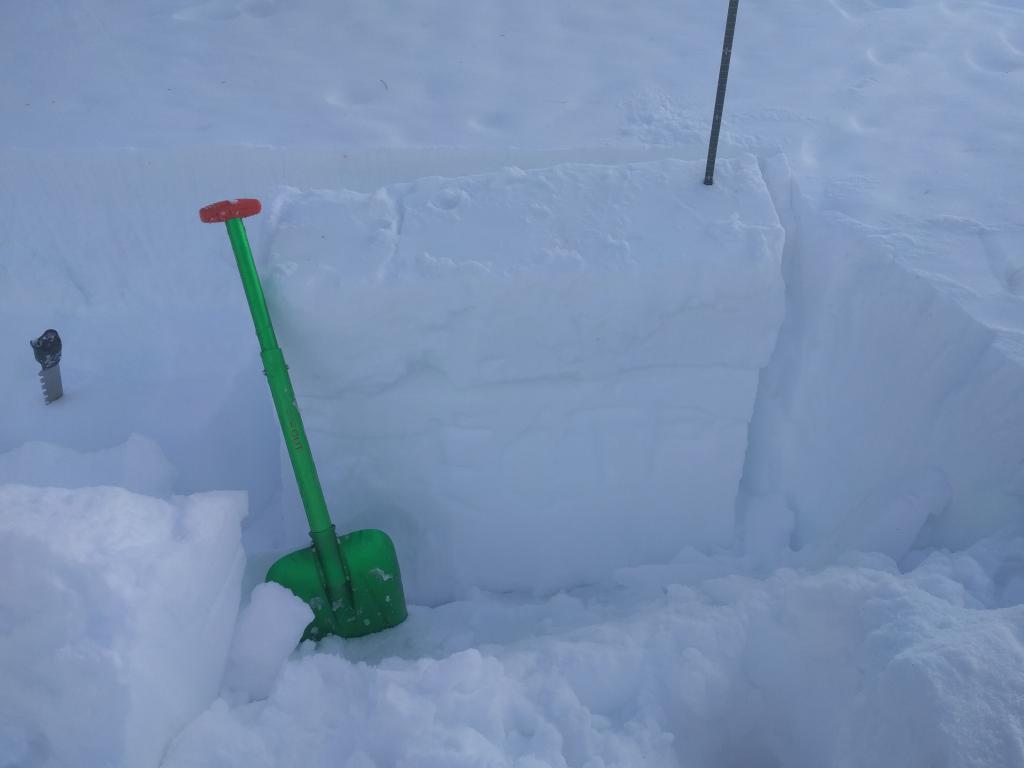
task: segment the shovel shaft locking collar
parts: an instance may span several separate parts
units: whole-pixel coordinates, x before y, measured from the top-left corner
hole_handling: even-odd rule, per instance
[[[219,202],[201,209],[199,218],[206,223],[225,222],[259,343],[265,372],[310,529],[312,547],[284,556],[269,570],[267,578],[287,587],[312,606],[315,618],[306,631],[306,638],[317,639],[325,634],[336,634],[347,637],[360,636],[396,625],[406,618],[406,607],[394,547],[387,535],[377,530],[357,531],[339,538],[330,517],[284,358],[275,334],[242,219],[261,212],[259,200],[243,199]]]

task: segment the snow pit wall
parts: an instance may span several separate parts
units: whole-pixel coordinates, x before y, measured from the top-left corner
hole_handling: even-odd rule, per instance
[[[33,441],[89,454],[121,446],[135,433],[153,440],[173,466],[175,493],[245,488],[251,504],[242,534],[249,552],[277,551],[306,541],[287,534],[301,514],[294,506],[281,513],[280,437],[236,269],[222,226],[201,225],[195,213],[202,204],[246,194],[270,202],[283,184],[312,189],[341,187],[369,192],[388,185],[437,174],[460,176],[495,171],[509,165],[538,169],[571,161],[609,165],[663,158],[672,154],[669,149],[614,147],[569,150],[349,149],[201,146],[188,148],[30,151],[0,148],[0,164],[16,183],[0,186],[0,209],[5,237],[0,242],[0,393],[0,452],[12,452]],[[60,406],[41,411],[37,367],[26,342],[53,326],[64,338],[63,374],[66,394]],[[75,483],[58,461],[48,460],[29,474],[0,470],[0,482],[23,482],[65,486]],[[255,246],[264,241],[265,215],[246,220]],[[60,227],[52,224],[55,211],[60,211]]]
[[[154,441],[171,465],[144,481],[146,494],[226,488],[247,488],[252,505],[244,534],[249,552],[278,551],[307,542],[296,498],[281,506],[278,494],[294,485],[278,452],[280,438],[224,232],[198,223],[194,211],[203,203],[243,193],[271,201],[279,184],[368,191],[432,173],[459,174],[490,172],[509,164],[538,169],[573,160],[610,166],[669,153],[673,150],[585,149],[538,153],[411,150],[352,152],[260,148],[86,153],[0,151],[17,184],[0,190],[10,237],[0,246],[5,279],[0,282],[0,386],[8,395],[0,405],[0,452],[37,440],[83,452],[121,447],[134,431]],[[907,269],[913,244],[815,210],[790,190],[789,172],[761,161],[773,200],[786,229],[786,317],[777,351],[761,381],[750,432],[739,517],[743,536],[772,562],[780,548],[826,542],[829,548],[872,547],[879,535],[848,536],[866,510],[896,509],[915,531],[900,540],[956,548],[998,528],[1020,511],[1021,412],[1013,394],[1019,391],[1022,366],[1009,341],[1014,321],[991,322],[949,289],[959,280]],[[61,407],[41,410],[35,367],[25,342],[52,325],[66,338],[64,372],[67,395]],[[44,470],[15,461],[0,462],[0,481],[74,485],[67,463],[54,453]],[[929,264],[970,265],[979,244],[953,238]],[[257,252],[275,235],[266,215],[247,221]],[[330,498],[340,526],[352,519],[348,498]],[[275,302],[275,322],[286,326],[298,308]],[[299,389],[304,413],[330,404]],[[50,227],[46,218],[56,205],[62,210],[62,227]],[[154,177],[161,182],[160,210],[151,209]],[[307,363],[285,346],[294,375]],[[338,469],[320,462],[325,479],[337,484]],[[991,309],[993,294],[974,290],[977,301]],[[426,514],[414,535],[434,535]],[[890,552],[906,547],[894,539],[883,542]],[[363,517],[359,524],[391,524]],[[46,302],[36,289],[47,285]]]
[[[759,372],[769,359],[783,312],[781,258],[784,236],[754,158],[723,162],[714,188],[703,187],[697,163],[671,161],[610,167],[578,165],[452,179],[433,177],[372,193],[288,191],[273,204],[261,268],[338,528],[383,527],[395,537],[413,600],[444,601],[467,587],[545,592],[599,578],[617,567],[669,559],[684,545],[725,546],[734,538],[733,514]],[[306,538],[300,517],[292,539]]]
[[[816,212],[800,192],[781,157],[763,164],[767,182],[787,232],[784,267],[787,296],[786,316],[773,358],[761,376],[738,512],[748,548],[767,556],[785,547],[802,548],[812,562],[828,563],[844,551],[882,552],[899,561],[913,548],[964,549],[983,537],[1020,529],[1024,483],[1024,365],[1017,333],[1008,327],[996,328],[977,313],[1004,302],[1002,294],[984,295],[985,276],[966,255],[957,265],[961,271],[955,278],[937,272],[943,261],[954,263],[953,253],[969,254],[970,232],[944,238],[938,249],[928,247],[925,239],[873,229],[838,214]]]
[[[610,168],[561,167],[463,179],[425,179],[372,194],[288,192],[275,208],[264,264],[319,452],[327,457],[327,492],[346,527],[381,525],[396,533],[416,600],[443,600],[464,586],[545,591],[600,577],[616,566],[670,559],[683,546],[729,545],[738,534],[749,550],[774,563],[782,550],[798,547],[811,562],[826,563],[848,550],[880,552],[900,561],[915,547],[959,548],[1014,525],[1021,512],[1024,366],[1009,340],[976,314],[952,281],[912,268],[932,258],[903,238],[816,210],[800,194],[782,157],[763,161],[763,170],[737,160],[740,176],[766,178],[774,208],[791,234],[785,242],[786,320],[766,371],[757,372],[772,344],[770,323],[747,336],[758,310],[774,318],[777,284],[745,262],[754,282],[736,284],[750,312],[740,323],[701,315],[703,275],[674,273],[653,254],[679,243],[679,253],[711,253],[725,266],[718,282],[751,279],[708,233],[727,213],[695,209],[699,224],[671,208],[691,206],[688,168],[645,198],[622,177],[638,170],[661,174],[672,162]],[[706,430],[666,452],[655,434],[684,411],[690,429],[703,408]],[[736,226],[756,229],[776,216],[764,209],[746,221],[745,202],[732,201]],[[608,268],[624,251],[641,266],[627,275]],[[332,335],[343,355],[310,349]],[[741,474],[737,532],[729,502]],[[646,220],[621,212],[635,203]],[[758,387],[752,417],[748,387]]]
[[[245,557],[240,544],[240,524],[246,510],[245,494],[220,492],[161,500],[110,487],[70,490],[1,485],[0,496],[0,566],[4,588],[0,592],[0,750],[6,765],[115,766],[156,768],[174,735],[213,701],[219,689],[238,608]]]

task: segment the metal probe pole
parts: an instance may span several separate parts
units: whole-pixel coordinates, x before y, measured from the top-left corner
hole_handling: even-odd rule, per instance
[[[730,0],[729,4],[723,48],[712,127],[704,184],[712,185],[724,104],[729,69],[738,7],[738,0]]]

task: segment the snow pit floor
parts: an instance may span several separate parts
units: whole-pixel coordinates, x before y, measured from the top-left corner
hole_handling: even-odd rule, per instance
[[[904,575],[885,556],[862,556],[819,571],[783,567],[765,576],[743,575],[750,563],[686,551],[671,565],[623,570],[603,585],[537,600],[485,594],[435,608],[414,608],[406,624],[376,637],[305,644],[281,667],[265,699],[226,694],[176,739],[164,766],[354,766],[684,766],[773,768],[780,766],[1024,766],[1020,716],[1024,677],[1012,672],[1024,664],[1023,540],[981,542],[965,554],[933,554]]]

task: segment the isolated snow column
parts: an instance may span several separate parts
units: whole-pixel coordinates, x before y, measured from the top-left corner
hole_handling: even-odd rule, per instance
[[[284,358],[274,331],[242,219],[260,212],[261,204],[255,199],[221,201],[201,209],[199,218],[206,223],[225,222],[259,341],[266,375],[310,528],[312,546],[282,557],[268,570],[267,579],[282,584],[311,605],[315,616],[304,637],[315,639],[327,634],[355,637],[386,629],[404,621],[407,613],[397,558],[392,541],[383,531],[359,530],[339,538],[330,517]]]

